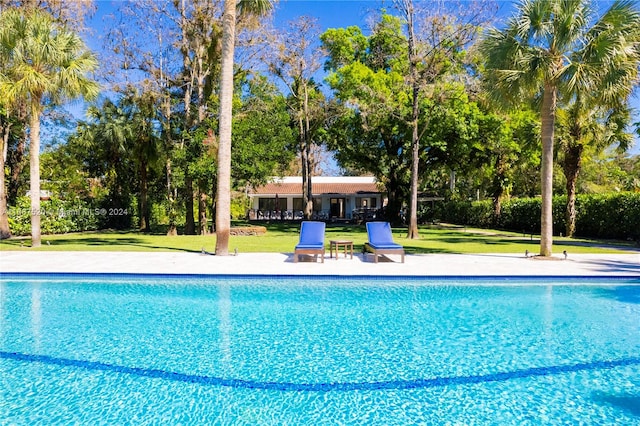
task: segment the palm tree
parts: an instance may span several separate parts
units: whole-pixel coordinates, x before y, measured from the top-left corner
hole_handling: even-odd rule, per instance
[[[231,179],[231,148],[233,91],[234,87],[233,74],[235,45],[236,19],[236,8],[241,13],[264,15],[272,8],[272,2],[268,0],[225,0],[224,4],[221,64],[220,95],[219,133],[217,186],[216,195],[216,255],[228,255],[228,247],[230,227]]]
[[[580,95],[576,97],[568,108],[558,111],[558,129],[561,133],[559,144],[563,155],[559,162],[562,167],[566,180],[567,200],[565,210],[565,235],[572,238],[576,231],[577,210],[576,206],[577,184],[578,176],[582,168],[582,160],[585,151],[600,153],[607,148],[617,144],[617,150],[621,152],[626,151],[632,143],[632,135],[625,130],[630,120],[630,110],[623,105],[615,107],[611,106],[606,108],[600,105],[586,105]]]
[[[154,126],[156,118],[156,96],[153,92],[140,93],[131,87],[121,101],[127,120],[131,128],[131,135],[130,146],[138,174],[139,198],[139,230],[143,232],[151,232],[150,221],[151,212],[149,200],[149,174],[159,157],[159,137]]]
[[[37,9],[26,11],[8,9],[0,15],[0,44],[2,52],[1,56],[7,63],[0,76],[0,92],[10,101],[22,100],[27,102],[29,113],[31,222],[32,246],[37,248],[41,243],[40,216],[40,167],[39,162],[40,140],[40,118],[45,106],[45,102],[54,104],[81,96],[89,99],[98,95],[99,85],[85,75],[97,68],[98,62],[79,36],[56,22],[48,13]]]
[[[104,200],[110,209],[120,211],[128,208],[131,204],[131,194],[134,183],[133,178],[139,170],[135,164],[137,150],[135,146],[137,124],[133,121],[133,115],[126,104],[127,97],[117,103],[107,99],[99,105],[91,105],[87,110],[88,122],[80,121],[75,135],[70,138],[69,143],[78,146],[82,151],[91,153],[87,158],[85,166],[92,176],[101,176],[101,185],[108,191],[108,198]],[[110,215],[104,218],[103,225],[114,229],[129,229],[131,225],[129,215]]]
[[[602,92],[605,97],[618,96],[620,92],[602,86],[613,73],[620,71],[620,61],[637,55],[638,15],[631,1],[617,1],[598,19],[594,19],[595,15],[588,0],[523,0],[519,3],[517,12],[502,30],[494,29],[489,30],[480,47],[486,61],[486,79],[490,86],[490,93],[497,98],[515,103],[521,99],[536,99],[541,101],[541,138],[542,146],[541,179],[542,199],[540,255],[551,256],[553,235],[552,200],[554,128],[557,108],[562,101],[567,102],[578,93]],[[608,32],[620,35],[636,35],[625,41],[600,36]],[[625,27],[626,31],[619,32],[619,27]],[[620,46],[626,50],[619,51]]]
[[[589,71],[597,78],[588,84],[584,84],[575,88],[567,105],[563,105],[568,118],[566,139],[563,144],[564,157],[562,163],[563,171],[566,178],[567,202],[565,216],[567,237],[573,236],[576,230],[576,184],[581,167],[584,148],[588,145],[600,151],[617,142],[620,150],[626,150],[631,143],[631,135],[625,131],[631,117],[628,102],[634,84],[638,82],[638,68],[640,64],[640,50],[637,46],[640,41],[640,13],[631,3],[620,2],[614,4],[598,21],[589,32],[585,44],[587,48],[578,50],[574,61],[590,66],[594,64],[598,67]]]

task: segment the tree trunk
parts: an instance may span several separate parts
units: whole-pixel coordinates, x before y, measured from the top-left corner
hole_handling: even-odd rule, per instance
[[[210,230],[209,230],[212,234],[216,232],[215,224],[216,210],[215,202],[216,200],[216,195],[217,187],[215,179],[212,185],[209,189],[211,190],[211,199],[212,201],[210,207],[210,217],[212,218],[212,222]]]
[[[225,0],[224,5],[221,65],[220,98],[219,132],[218,165],[216,208],[216,255],[228,255],[228,251],[230,228],[230,204],[231,182],[231,148],[232,130],[233,76],[235,41],[236,0]]]
[[[40,99],[33,99],[34,104],[31,108],[30,121],[30,178],[31,217],[31,229],[32,247],[37,247],[41,246],[41,226],[40,191],[40,164],[39,160],[40,140],[40,119],[38,107],[40,103]]]
[[[177,215],[176,210],[176,202],[177,194],[174,190],[173,185],[173,173],[171,157],[173,153],[172,147],[171,130],[171,119],[170,98],[167,96],[164,101],[165,117],[164,129],[165,145],[167,156],[165,165],[166,169],[166,183],[168,207],[167,212],[169,223],[167,232],[167,236],[177,236],[178,232],[177,233],[176,219]]]
[[[409,212],[410,216],[408,228],[407,238],[414,239],[419,239],[419,234],[417,220],[418,179],[419,171],[419,142],[418,129],[419,107],[419,85],[416,70],[416,53],[414,23],[414,10],[412,1],[405,1],[407,23],[407,27],[409,35],[408,39],[409,59],[409,71],[412,87],[412,114],[411,118],[412,134],[411,146],[412,148],[412,155],[410,199]]]
[[[306,220],[311,220],[313,213],[313,205],[311,181],[310,177],[309,156],[309,151],[303,139],[301,150],[301,166],[302,183],[303,205],[303,215]]]
[[[499,224],[501,213],[502,201],[505,191],[506,173],[507,165],[503,155],[498,154],[495,164],[495,169],[493,181],[493,192],[492,196],[493,200],[493,225],[496,226]]]
[[[194,67],[189,57],[189,47],[188,42],[189,38],[187,28],[188,19],[186,15],[186,10],[187,4],[186,0],[181,0],[180,7],[180,12],[182,36],[180,49],[183,57],[183,68],[188,71],[189,80],[184,82],[184,95],[183,97],[185,120],[188,129],[192,126],[193,122],[191,115],[191,108],[194,77]],[[184,180],[185,188],[185,235],[195,235],[194,205],[193,196],[194,198],[193,180],[188,171],[188,164],[185,164]]]
[[[390,171],[386,185],[388,201],[385,212],[385,218],[394,226],[400,226],[404,225],[402,222],[400,213],[402,206],[403,197],[400,180],[397,177],[397,170],[390,170]]]
[[[207,224],[208,224],[207,217],[207,206],[206,202],[207,198],[206,190],[206,186],[204,182],[199,182],[198,212],[198,216],[199,218],[198,222],[199,226],[198,235],[205,235],[208,233]]]
[[[150,215],[148,201],[148,186],[147,165],[145,161],[142,161],[140,168],[140,223],[139,230],[142,232],[150,232]]]
[[[407,238],[414,239],[418,239],[419,235],[417,219],[418,191],[419,159],[418,119],[417,117],[418,111],[416,97],[414,107],[414,117],[412,141],[412,156],[411,179],[410,204],[410,217],[408,229]],[[417,92],[413,95],[417,97]]]
[[[308,93],[306,83],[303,86],[303,111],[302,111],[304,119],[300,121],[301,137],[302,184],[303,186],[303,200],[304,216],[306,220],[310,220],[312,218],[313,210],[313,203],[312,184],[311,180],[312,170],[310,130],[310,122],[308,106]]]
[[[7,158],[9,167],[11,171],[10,176],[10,180],[7,185],[7,195],[9,203],[14,203],[20,194],[20,177],[24,168],[25,163],[23,160],[25,155],[27,135],[25,126],[22,136],[19,140],[15,150],[12,150],[11,154]]]
[[[167,191],[168,211],[169,225],[167,233],[167,236],[177,236],[176,217],[175,203],[175,199],[172,187],[172,165],[169,153],[166,162],[166,179]]]
[[[169,221],[167,236],[177,236],[176,215],[176,197],[174,194],[173,184],[172,165],[171,157],[173,153],[173,143],[171,135],[171,97],[166,91],[162,104],[164,115],[164,121],[162,122],[163,130],[163,136],[165,144],[165,149],[167,157],[165,165],[166,171],[166,178],[167,200],[168,205],[167,214]]]
[[[193,182],[192,178],[188,174],[188,165],[185,169],[185,207],[186,211],[185,226],[185,235],[195,235],[194,207],[194,203],[193,198],[194,197]]]
[[[552,215],[553,187],[553,147],[555,114],[557,95],[557,88],[554,84],[545,83],[543,95],[541,114],[541,120],[542,124],[541,129],[542,148],[541,169],[541,200],[542,198],[541,220],[540,256],[551,256],[552,252],[553,234],[553,219]]]
[[[10,238],[11,234],[8,219],[8,215],[7,194],[5,180],[5,173],[4,173],[8,147],[10,127],[8,124],[0,127],[0,240]]]
[[[206,102],[204,98],[205,96],[205,87],[206,79],[208,72],[204,68],[203,62],[204,62],[203,55],[204,57],[204,46],[200,46],[197,50],[198,57],[197,58],[198,71],[197,74],[197,93],[198,111],[197,109],[198,117],[198,123],[203,122],[206,116]]]
[[[576,145],[569,145],[565,152],[565,157],[563,167],[564,174],[566,178],[567,201],[565,214],[566,224],[566,237],[573,237],[576,230],[576,218],[577,214],[576,207],[576,188],[577,180],[581,166],[582,153],[584,148],[580,143]]]
[[[22,101],[17,109],[18,117],[21,128],[21,134],[16,149],[11,151],[11,155],[7,155],[7,160],[11,173],[10,180],[7,184],[7,195],[9,204],[15,203],[16,200],[19,195],[20,185],[20,176],[24,167],[23,157],[25,153],[27,137],[27,126],[25,125],[28,115],[26,106]]]

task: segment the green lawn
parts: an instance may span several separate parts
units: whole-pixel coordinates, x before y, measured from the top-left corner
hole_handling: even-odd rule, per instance
[[[28,238],[16,238],[0,242],[0,251],[11,250],[76,251],[175,251],[200,252],[203,248],[212,253],[215,248],[215,236],[184,236],[168,237],[162,234],[145,234],[134,232],[89,232],[85,233],[44,236],[42,248],[32,249]],[[539,249],[538,237],[500,231],[469,229],[451,226],[425,226],[420,228],[421,239],[417,240],[405,239],[406,229],[394,228],[394,238],[396,242],[403,245],[408,253],[523,253],[527,250],[532,253],[537,253]],[[231,236],[229,248],[231,252],[236,249],[240,252],[292,252],[298,240],[299,232],[299,224],[267,224],[267,233],[261,236]],[[633,251],[634,247],[625,243],[561,238],[555,238],[554,243],[554,253],[561,253],[564,249],[571,253],[620,253]],[[329,239],[348,239],[354,241],[354,251],[360,251],[367,238],[364,226],[328,224],[326,232],[327,249]]]

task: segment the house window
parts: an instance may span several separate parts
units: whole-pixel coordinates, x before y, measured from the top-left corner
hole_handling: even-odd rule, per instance
[[[287,202],[286,198],[281,197],[277,198],[260,198],[258,204],[258,209],[262,211],[285,211],[286,209]]]
[[[345,218],[345,212],[346,198],[330,198],[330,213],[331,217],[338,218]]]
[[[302,211],[304,210],[303,205],[303,199],[301,198],[293,198],[293,210],[296,211]],[[312,198],[313,207],[313,211],[318,212],[320,211],[322,206],[322,202],[321,198]]]
[[[356,208],[369,209],[373,209],[377,208],[377,199],[374,197],[356,197]]]

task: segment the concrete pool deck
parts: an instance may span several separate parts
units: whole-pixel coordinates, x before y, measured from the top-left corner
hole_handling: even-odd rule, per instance
[[[407,255],[404,264],[387,260],[374,263],[372,254],[365,257],[360,253],[354,253],[353,259],[345,258],[343,253],[338,260],[326,254],[324,263],[307,261],[293,262],[293,253],[240,253],[236,256],[219,257],[207,254],[184,252],[52,252],[0,251],[0,273],[148,273],[171,274],[217,274],[312,275],[414,276],[615,276],[640,277],[640,251],[628,254],[569,254],[566,260],[562,254],[554,255],[553,259],[527,258],[522,254],[431,254]],[[393,260],[399,260],[397,256],[389,256]]]

